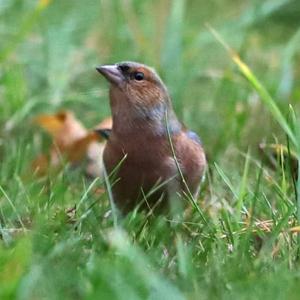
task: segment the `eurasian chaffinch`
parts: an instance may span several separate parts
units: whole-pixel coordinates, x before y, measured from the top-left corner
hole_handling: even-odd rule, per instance
[[[199,191],[200,182],[205,170],[206,162],[205,154],[199,138],[196,133],[192,132],[179,122],[174,112],[168,90],[154,69],[142,64],[134,62],[122,62],[112,65],[105,65],[95,68],[110,82],[110,102],[113,124],[104,152],[103,158],[107,173],[115,172],[118,179],[111,186],[114,201],[121,210],[127,212],[134,208],[136,204],[144,201],[152,207],[160,200],[164,205],[172,200],[173,194],[189,190],[195,198]]]

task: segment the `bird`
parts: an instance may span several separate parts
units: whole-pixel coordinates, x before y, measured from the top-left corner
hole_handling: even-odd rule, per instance
[[[186,128],[178,119],[174,111],[170,95],[167,88],[155,70],[145,64],[129,61],[108,65],[101,65],[95,68],[109,83],[109,96],[112,119],[112,125],[103,154],[103,159],[107,174],[114,174],[114,180],[110,186],[114,203],[123,212],[127,213],[138,207],[144,207],[152,209],[156,207],[170,207],[173,198],[178,194],[182,198],[187,194],[197,197],[202,179],[207,165],[205,153],[200,139],[196,133]]]

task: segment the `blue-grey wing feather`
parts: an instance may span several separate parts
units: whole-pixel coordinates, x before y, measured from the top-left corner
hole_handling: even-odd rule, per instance
[[[95,131],[98,135],[106,140],[108,140],[110,136],[112,130],[110,129],[95,129]]]
[[[200,145],[202,145],[202,142],[199,136],[193,131],[188,130],[186,133],[187,136],[192,140]]]

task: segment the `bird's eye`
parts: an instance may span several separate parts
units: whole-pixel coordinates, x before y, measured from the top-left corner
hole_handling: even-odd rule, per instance
[[[136,72],[134,75],[135,80],[140,81],[144,79],[144,73],[140,72]]]

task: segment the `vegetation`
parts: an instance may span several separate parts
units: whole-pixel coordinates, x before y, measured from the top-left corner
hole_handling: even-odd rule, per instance
[[[188,0],[160,0],[150,1],[126,0],[100,1],[2,0],[0,4],[0,170],[0,299],[282,299],[298,299],[300,291],[299,245],[300,215],[300,184],[297,180],[297,162],[300,156],[299,136],[300,58],[300,6],[297,0],[196,1]],[[67,164],[60,173],[41,177],[31,173],[31,163],[38,154],[49,147],[50,139],[31,122],[36,115],[67,109],[73,111],[89,129],[109,114],[108,87],[95,70],[95,66],[123,60],[139,61],[155,67],[169,87],[176,112],[185,124],[199,133],[207,152],[210,166],[197,203],[197,207],[188,206],[181,217],[161,216],[135,211],[114,223],[107,195],[98,192],[105,185],[100,179],[86,179],[81,169],[71,170]]]

